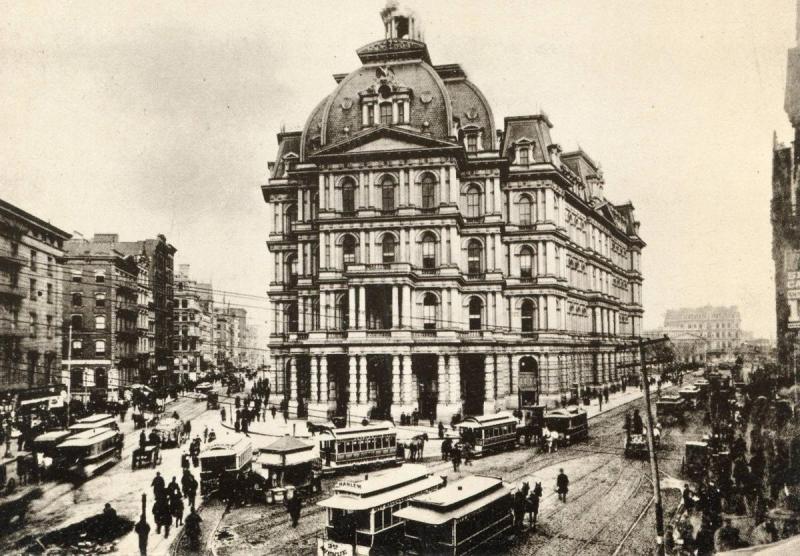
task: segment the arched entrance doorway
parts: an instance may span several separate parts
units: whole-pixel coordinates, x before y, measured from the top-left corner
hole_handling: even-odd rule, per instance
[[[520,358],[518,372],[518,383],[519,401],[520,407],[528,405],[538,405],[539,401],[540,387],[539,372],[538,363],[533,356],[524,356]]]
[[[387,419],[391,417],[392,391],[392,372],[391,355],[371,355],[367,356],[367,375],[369,394],[369,400],[373,401],[374,405],[370,417],[372,419]]]
[[[419,412],[420,420],[436,419],[436,412],[438,400],[438,380],[437,355],[434,354],[412,355],[412,371],[416,377],[418,389],[417,394],[417,408]]]
[[[106,368],[99,367],[94,370],[94,383],[95,389],[104,391],[108,389],[108,374]]]

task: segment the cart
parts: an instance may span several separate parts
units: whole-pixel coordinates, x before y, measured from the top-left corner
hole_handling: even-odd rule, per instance
[[[155,468],[162,460],[159,447],[154,445],[146,445],[146,446],[138,448],[132,453],[132,469],[136,470],[141,468],[148,467]]]
[[[159,436],[160,440],[161,448],[178,447],[184,438],[184,425],[183,420],[171,418],[161,419],[154,429],[155,433]]]
[[[0,494],[12,494],[20,483],[19,468],[23,456],[17,455],[10,457],[3,457],[0,461]]]
[[[701,482],[705,476],[709,462],[709,452],[707,443],[699,441],[687,441],[685,444],[685,452],[681,466],[681,470],[684,475],[696,482]]]
[[[646,436],[643,434],[631,434],[626,436],[624,443],[624,454],[626,458],[643,458],[647,457],[649,453]]]
[[[685,402],[679,395],[673,396],[662,396],[656,403],[656,412],[659,422],[666,423],[683,423],[685,420],[684,414]]]

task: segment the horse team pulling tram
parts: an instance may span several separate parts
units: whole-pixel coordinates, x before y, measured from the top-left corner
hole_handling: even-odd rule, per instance
[[[486,546],[488,543],[505,541],[514,524],[512,492],[511,487],[498,478],[479,476],[468,476],[432,493],[413,498],[408,506],[394,514],[405,521],[405,553],[422,556],[430,554],[460,556],[478,550],[488,553],[502,553],[497,547],[493,550]]]
[[[399,461],[397,450],[397,433],[395,427],[389,423],[381,423],[347,428],[331,428],[321,433],[318,437],[320,455],[324,473],[331,473],[338,470],[379,465],[396,465]]]
[[[382,549],[396,552],[401,548],[404,538],[404,521],[395,514],[407,506],[411,498],[429,493],[442,487],[445,482],[443,478],[433,475],[431,471],[421,464],[405,464],[396,469],[382,471],[359,479],[352,479],[338,482],[333,490],[333,496],[317,504],[327,509],[326,539],[318,539],[318,556],[333,554],[370,554]]]

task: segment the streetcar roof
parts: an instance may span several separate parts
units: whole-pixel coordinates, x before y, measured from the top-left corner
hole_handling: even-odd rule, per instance
[[[473,427],[481,427],[494,426],[513,423],[516,424],[518,420],[514,416],[507,412],[502,412],[494,414],[469,417],[460,422],[458,426]]]
[[[217,440],[206,448],[199,456],[201,459],[206,458],[229,456],[235,456],[243,453],[252,447],[250,440],[244,437],[240,437],[234,441],[228,441],[228,442]]]
[[[400,518],[432,525],[441,525],[451,520],[463,517],[509,494],[511,489],[499,478],[480,476],[468,476],[462,479],[434,492],[412,499],[409,506],[394,513]]]
[[[337,439],[346,439],[370,436],[374,436],[378,434],[396,434],[395,426],[388,424],[371,424],[364,426],[340,428],[338,429],[328,429],[320,435],[330,435]]]
[[[581,416],[586,415],[586,411],[582,409],[577,407],[571,408],[560,408],[549,411],[545,414],[545,418],[569,418]]]
[[[106,428],[97,428],[84,431],[73,435],[57,446],[58,448],[79,447],[84,447],[93,445],[113,437],[117,435],[117,432]]]
[[[425,466],[417,464],[405,464],[399,468],[377,473],[362,480],[348,481],[340,481],[334,488],[334,495],[318,503],[322,507],[354,511],[361,511],[383,506],[442,485],[445,481],[442,477],[431,474]]]
[[[88,418],[76,421],[74,424],[69,427],[69,430],[74,431],[83,431],[110,425],[116,421],[112,415],[99,415],[97,416],[92,416],[92,418]]]
[[[76,423],[93,423],[109,419],[113,419],[113,415],[109,414],[94,414],[84,418],[76,420]]]
[[[58,430],[44,433],[34,438],[34,443],[48,442],[57,441],[65,438],[73,434],[73,432],[68,430]]]

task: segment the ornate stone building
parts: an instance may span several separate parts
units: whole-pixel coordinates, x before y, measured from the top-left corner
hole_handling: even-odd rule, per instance
[[[350,73],[334,75],[335,87],[312,111],[302,131],[278,133],[278,153],[262,192],[271,212],[272,229],[267,243],[275,264],[269,290],[273,311],[270,341],[273,390],[287,398],[291,413],[323,420],[333,413],[354,417],[394,415],[414,410],[447,423],[454,413],[479,414],[517,406],[521,396],[549,404],[575,396],[586,387],[617,382],[635,369],[619,345],[640,333],[642,316],[640,256],[644,246],[631,202],[616,206],[605,198],[603,177],[597,164],[583,151],[564,153],[550,137],[551,123],[545,114],[505,118],[503,130],[497,130],[490,105],[458,64],[433,65],[414,15],[389,6],[382,13],[386,37],[356,51],[363,65]]]

